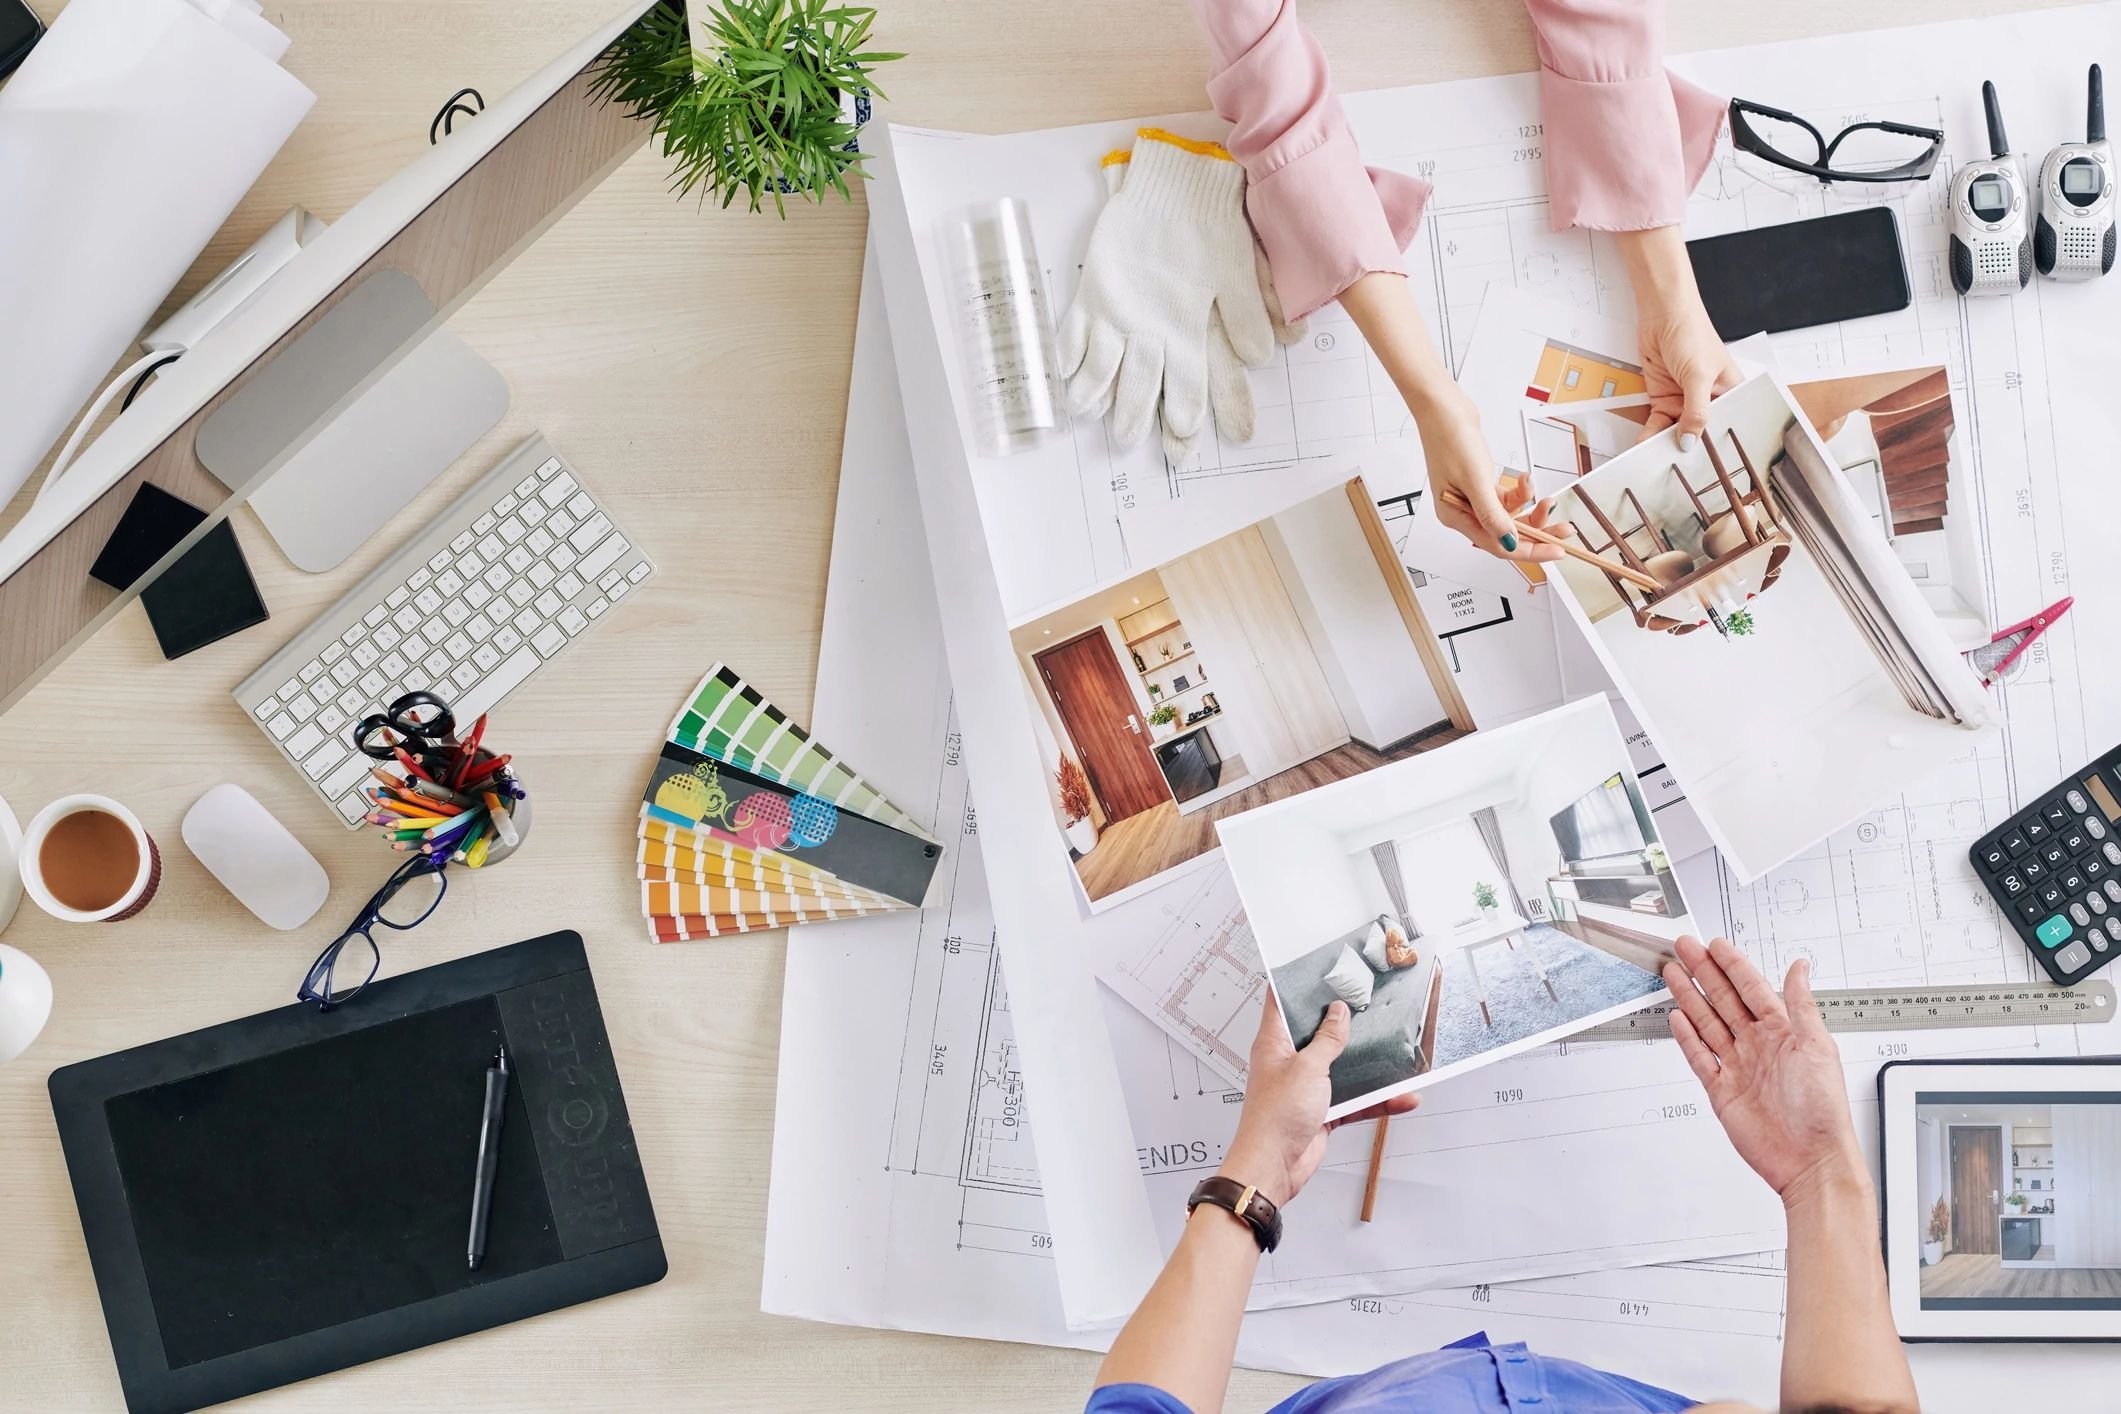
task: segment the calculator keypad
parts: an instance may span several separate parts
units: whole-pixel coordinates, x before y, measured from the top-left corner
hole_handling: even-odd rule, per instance
[[[2102,807],[2106,780],[2121,787],[2121,749],[2034,799],[1969,852],[1975,870],[2043,969],[2057,982],[2075,981],[2121,954],[2121,828],[2107,818]],[[2098,791],[2082,787],[2084,780],[2102,777]]]

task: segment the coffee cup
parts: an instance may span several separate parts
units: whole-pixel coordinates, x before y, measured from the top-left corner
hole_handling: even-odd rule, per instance
[[[18,862],[25,891],[46,912],[67,922],[117,921],[138,914],[152,900],[161,879],[160,853],[134,813],[113,799],[93,794],[74,794],[54,801],[37,814],[24,833]]]

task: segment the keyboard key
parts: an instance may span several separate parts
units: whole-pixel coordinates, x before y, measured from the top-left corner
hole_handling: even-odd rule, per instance
[[[556,587],[559,593],[565,598],[571,600],[583,593],[586,587],[583,581],[570,571],[559,576]]]
[[[2059,829],[2068,823],[2070,812],[2060,801],[2047,803],[2042,812],[2042,816],[2052,828]]]
[[[316,725],[328,734],[337,735],[349,722],[349,717],[335,705],[330,705],[321,709],[316,720]]]
[[[353,688],[341,695],[336,701],[335,706],[350,718],[356,718],[368,715],[366,696],[357,688]]]
[[[452,658],[461,659],[468,657],[473,646],[472,639],[460,632],[451,636],[442,647]]]
[[[445,600],[431,588],[425,588],[414,598],[414,604],[423,615],[432,615],[438,611]]]
[[[436,592],[446,597],[453,597],[462,593],[466,582],[452,569],[444,572],[438,576],[433,586]]]
[[[505,543],[512,546],[523,540],[527,534],[527,529],[519,518],[512,516],[502,521],[496,532]]]
[[[267,725],[270,733],[275,739],[284,740],[293,733],[300,724],[293,717],[282,711],[274,716]]]
[[[2072,943],[2055,955],[2056,966],[2064,973],[2074,973],[2090,962],[2091,954],[2086,944],[2080,941]]]
[[[586,611],[589,617],[593,620],[601,616],[610,606],[608,600],[602,597],[598,597],[589,603]],[[2022,881],[2020,881],[2019,892],[2023,889]]]
[[[468,689],[481,678],[481,672],[472,664],[467,662],[455,669],[451,675],[451,681],[459,691]]]
[[[520,647],[462,696],[454,707],[462,719],[474,721],[487,712],[507,694],[531,675],[542,661],[534,650],[526,645]]]
[[[528,575],[529,580],[536,588],[545,589],[552,585],[558,577],[557,572],[548,564],[541,561],[532,565]]]
[[[371,667],[382,658],[382,651],[371,642],[364,641],[354,647],[353,660],[357,667],[364,669]]]
[[[526,607],[536,594],[536,589],[526,581],[517,580],[508,585],[507,597],[517,608]]]
[[[472,611],[464,602],[453,600],[443,607],[442,617],[451,628],[459,627],[472,616]]]
[[[2110,902],[2121,905],[2121,882],[2109,878],[2101,887]]]
[[[505,517],[515,510],[521,500],[517,495],[511,493],[500,498],[496,503],[494,509],[497,514]]]
[[[424,660],[421,666],[430,676],[438,678],[447,674],[454,665],[452,658],[447,653],[438,649]]]
[[[2044,820],[2028,818],[2024,821],[2021,828],[2022,835],[2030,845],[2037,847],[2046,840],[2051,832]]]
[[[394,629],[402,633],[412,632],[423,620],[427,612],[410,603],[406,603],[394,614],[390,622]]]
[[[531,640],[533,646],[544,656],[548,658],[554,655],[567,641],[565,632],[555,624],[547,624]]]
[[[483,673],[490,672],[502,660],[503,654],[490,643],[482,643],[473,652],[472,663]]]
[[[378,698],[391,684],[379,673],[371,670],[360,678],[357,685],[362,693],[370,698]]]
[[[337,741],[330,741],[325,743],[303,761],[303,768],[312,780],[321,782],[343,767],[349,759],[350,746]],[[358,753],[354,753],[352,758],[366,761]]]
[[[482,608],[494,598],[494,591],[483,581],[475,581],[467,586],[464,597],[464,602],[475,610]]]
[[[552,512],[545,523],[549,532],[557,536],[564,536],[578,523],[576,517],[563,509]]]
[[[631,587],[627,581],[622,578],[611,585],[607,592],[608,596],[614,602],[625,595]]]
[[[533,635],[542,624],[542,619],[532,609],[526,609],[512,620],[512,625],[517,632],[527,637]]]
[[[2091,854],[2077,862],[2077,867],[2088,880],[2096,880],[2108,873],[2111,867],[2097,854]]]
[[[325,740],[325,734],[312,724],[303,726],[285,745],[288,754],[298,760],[305,758],[315,751]]]
[[[277,689],[275,695],[283,702],[290,700],[299,689],[301,685],[298,679],[290,678]]]
[[[567,544],[558,544],[547,558],[549,563],[561,570],[567,570],[578,562],[580,556]]]
[[[2045,947],[2052,949],[2057,947],[2071,936],[2073,931],[2069,920],[2058,914],[2045,919],[2035,930],[2036,937]]]
[[[614,570],[602,576],[598,583],[598,587],[607,594],[611,594],[616,587],[624,583],[624,576],[620,571]]]
[[[421,631],[415,631],[407,634],[399,646],[399,651],[406,660],[416,660],[428,652],[433,646],[432,641]]]
[[[493,647],[501,654],[510,654],[522,643],[522,636],[512,627],[504,624],[498,627],[492,641]]]
[[[2044,862],[2036,857],[2028,857],[2020,861],[2019,869],[2029,881],[2037,882],[2047,877],[2049,872]]]
[[[472,533],[476,536],[486,536],[498,522],[498,517],[491,513],[486,513],[477,518],[472,525]]]
[[[2085,852],[2091,848],[2093,840],[2081,830],[2073,826],[2059,835],[2059,849],[2071,857]]]
[[[406,603],[410,596],[410,590],[403,586],[392,591],[386,600],[386,606],[394,610],[399,608]]]
[[[300,671],[299,678],[305,686],[312,683],[325,672],[325,666],[321,661],[313,660]]]
[[[2058,869],[2066,865],[2070,857],[2070,853],[2060,841],[2052,841],[2040,850],[2040,858],[2051,869]]]
[[[475,642],[482,642],[491,637],[495,626],[485,614],[478,614],[470,618],[464,626],[464,632]]]
[[[561,628],[570,636],[578,634],[587,626],[588,620],[582,612],[570,605],[562,609],[557,621]]]
[[[2096,890],[2086,894],[2083,899],[2083,903],[2094,915],[2103,916],[2108,912],[2109,905],[2104,895]]]
[[[2081,827],[2085,834],[2095,841],[2100,841],[2105,839],[2108,833],[2106,825],[2095,817],[2087,816],[2081,822]]]
[[[475,549],[468,549],[459,556],[455,566],[458,572],[468,579],[485,567],[486,559]]]
[[[601,514],[597,514],[576,528],[568,537],[570,546],[579,553],[586,553],[612,531],[612,525],[608,518]]]
[[[543,527],[531,531],[525,542],[525,546],[536,556],[545,556],[557,542]]]
[[[2047,915],[2047,908],[2037,898],[2027,897],[2017,901],[2014,907],[2020,917],[2030,924],[2037,924]]]
[[[2084,795],[2075,788],[2070,788],[2066,794],[2065,800],[2068,810],[2078,815],[2084,815],[2088,810],[2088,804]]]
[[[378,670],[389,680],[395,681],[401,677],[409,665],[407,655],[394,652],[384,658],[378,666]]]
[[[2102,844],[2102,853],[2106,862],[2110,865],[2121,865],[2121,845],[2110,839]]]
[[[478,549],[482,560],[490,565],[503,561],[510,545],[497,534],[488,537],[479,544]]]
[[[2072,895],[2081,892],[2089,883],[2080,871],[2072,867],[2062,872],[2056,881],[2065,892]]]
[[[2110,938],[2117,942],[2121,942],[2121,914],[2106,918],[2104,930]]]
[[[586,580],[595,580],[606,572],[630,547],[624,537],[614,534],[586,554],[575,568],[577,573]]]
[[[329,667],[339,662],[347,653],[347,645],[335,639],[325,647],[319,656],[319,660]]]
[[[505,590],[513,577],[506,568],[498,564],[489,568],[481,580],[494,594]]]
[[[286,711],[298,720],[306,720],[314,716],[318,705],[316,699],[306,692],[299,692],[286,702]]]
[[[2090,925],[2090,914],[2083,902],[2069,904],[2069,914],[2079,927],[2085,927]]]
[[[638,584],[650,575],[653,567],[650,563],[643,561],[632,568],[628,573],[629,582]]]
[[[579,493],[569,500],[567,507],[568,512],[578,518],[592,514],[596,503],[586,492]]]
[[[548,518],[549,508],[539,499],[532,497],[524,500],[518,507],[515,513],[528,526],[533,528],[532,534],[536,533],[535,528],[540,522]]]
[[[254,715],[262,722],[280,710],[280,704],[277,695],[269,694],[253,708]]]
[[[362,620],[363,624],[371,629],[382,622],[387,616],[388,610],[384,605],[378,604],[367,611]]]
[[[461,555],[472,546],[477,538],[476,534],[468,530],[453,538],[449,545],[450,550],[457,555]]]
[[[2094,951],[2102,954],[2108,951],[2111,945],[2108,934],[2102,930],[2092,930],[2087,935],[2086,940]],[[2108,919],[2108,924],[2121,923],[2121,918]]]
[[[508,569],[518,575],[525,573],[537,560],[526,547],[518,545],[509,550],[504,561]]]
[[[406,586],[416,592],[432,582],[435,573],[424,566],[408,578]]]
[[[534,471],[514,487],[514,494],[518,497],[530,497],[539,490],[539,478]]]
[[[2050,908],[2059,908],[2066,900],[2067,896],[2055,884],[2034,885],[2029,882],[2027,886],[2035,888],[2035,896]]]
[[[537,597],[533,606],[541,617],[550,618],[556,615],[564,603],[557,594],[548,590]]]
[[[349,823],[360,823],[372,807],[368,799],[357,791],[344,796],[336,802],[336,808]]]
[[[445,548],[429,558],[426,564],[428,569],[439,574],[448,566],[452,558],[451,552]]]
[[[331,670],[331,677],[336,686],[343,689],[351,685],[361,670],[352,658],[344,658]]]
[[[2000,842],[2008,855],[2013,859],[2020,858],[2030,851],[2031,847],[2022,832],[2014,830],[2004,836]]]
[[[578,484],[572,476],[562,469],[547,481],[539,493],[540,498],[548,508],[557,508],[576,489]]]

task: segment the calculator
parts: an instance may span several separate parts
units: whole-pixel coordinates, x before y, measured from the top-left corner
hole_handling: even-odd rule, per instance
[[[2034,957],[2057,984],[2075,983],[2121,954],[2121,746],[2040,796],[1969,851],[1975,869]]]

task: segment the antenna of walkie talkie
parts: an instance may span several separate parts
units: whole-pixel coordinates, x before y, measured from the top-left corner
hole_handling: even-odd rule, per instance
[[[2105,140],[2105,126],[2103,96],[2103,83],[2100,66],[2095,63],[2090,66],[2088,80],[2087,141],[2095,143]]]
[[[2010,148],[2006,136],[1997,92],[1992,82],[1984,80],[1982,91],[1992,158],[2003,158],[2010,155]]]

